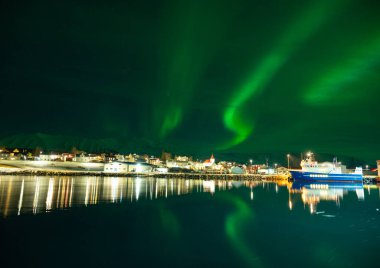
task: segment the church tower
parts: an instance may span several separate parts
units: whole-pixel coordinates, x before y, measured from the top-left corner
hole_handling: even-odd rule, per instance
[[[211,165],[213,165],[215,163],[215,159],[213,154],[212,153],[210,160]]]

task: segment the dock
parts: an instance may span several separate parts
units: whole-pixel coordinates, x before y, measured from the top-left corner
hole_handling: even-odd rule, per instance
[[[205,180],[265,180],[269,181],[288,180],[287,176],[280,174],[267,175],[257,174],[233,174],[211,173],[171,173],[151,172],[135,173],[137,172],[119,173],[114,173],[99,171],[75,171],[67,170],[33,169],[4,169],[0,171],[0,175],[25,176],[84,176],[107,177],[143,177],[166,178],[184,179]]]

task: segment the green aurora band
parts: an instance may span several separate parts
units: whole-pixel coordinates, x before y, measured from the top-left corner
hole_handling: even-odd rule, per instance
[[[163,39],[161,51],[162,63],[162,72],[160,75],[162,90],[159,91],[160,107],[155,109],[159,120],[155,120],[160,138],[164,138],[172,131],[179,126],[184,117],[185,111],[190,103],[196,87],[199,82],[211,59],[217,51],[223,36],[231,19],[235,14],[228,6],[229,1],[222,1],[218,0],[205,2],[201,0],[195,0],[193,1],[174,1],[168,5],[167,10],[169,15],[164,24],[165,31],[162,33]],[[218,9],[218,13],[213,12]]]
[[[168,112],[163,121],[162,124],[160,131],[160,137],[162,138],[166,136],[169,132],[177,127],[181,121],[183,112],[182,108],[178,106],[173,106]]]
[[[277,46],[255,67],[246,81],[236,92],[227,108],[224,112],[223,120],[227,129],[234,133],[234,138],[219,149],[227,149],[241,143],[247,139],[252,132],[254,127],[252,122],[244,119],[241,111],[243,106],[254,96],[261,92],[270,81],[298,48],[330,18],[341,4],[341,0],[333,1],[328,1],[324,0],[309,8],[288,28],[280,39]]]
[[[380,38],[377,38],[357,49],[353,54],[348,56],[345,61],[327,70],[321,74],[320,79],[309,88],[303,96],[305,103],[313,106],[344,103],[350,100],[354,100],[359,94],[363,94],[363,92],[353,90],[352,88],[343,92],[346,87],[355,82],[368,75],[370,68],[380,63]]]
[[[154,120],[158,124],[157,128],[159,133],[160,138],[164,138],[168,133],[178,126],[182,119],[184,104],[184,96],[188,96],[191,92],[192,85],[185,82],[197,80],[196,75],[198,67],[191,60],[192,50],[193,46],[191,40],[195,39],[191,32],[191,22],[192,8],[189,7],[190,11],[187,13],[182,9],[178,9],[177,5],[174,10],[170,10],[170,15],[164,27],[169,29],[165,36],[174,36],[174,40],[165,40],[162,46],[163,68],[161,76],[163,80],[161,83],[163,87],[163,92],[160,92],[161,96],[159,97],[161,100],[158,105],[160,106],[157,111],[158,120]],[[172,26],[176,20],[178,25],[181,25],[182,31]]]

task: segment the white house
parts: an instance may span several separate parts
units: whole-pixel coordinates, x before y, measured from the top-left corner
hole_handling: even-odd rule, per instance
[[[137,173],[152,172],[154,166],[147,163],[126,162],[116,161],[115,162],[107,163],[104,166],[104,172],[115,173],[124,173],[135,172]]]
[[[55,161],[59,159],[61,159],[61,155],[56,154],[52,153],[53,154],[40,154],[39,158],[40,158],[41,161]]]
[[[84,153],[76,155],[73,159],[74,162],[87,162],[85,163],[92,162],[98,162],[103,161],[102,157],[100,155],[92,154],[85,154]]]
[[[166,162],[166,166],[169,168],[179,168],[190,169],[191,167],[191,162],[184,161],[168,160]]]

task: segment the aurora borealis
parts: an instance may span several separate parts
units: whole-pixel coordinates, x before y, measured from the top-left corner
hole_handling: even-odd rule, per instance
[[[231,143],[226,146],[227,148],[245,141],[250,134],[253,127],[252,121],[244,123],[241,118],[245,116],[237,112],[239,108],[256,93],[260,90],[263,90],[268,82],[273,78],[276,73],[283,65],[291,55],[294,50],[314,31],[321,25],[322,21],[327,19],[330,12],[329,11],[335,5],[334,1],[321,1],[321,3],[311,7],[307,12],[303,13],[300,19],[297,19],[295,23],[288,29],[280,40],[276,44],[276,48],[268,54],[252,73],[250,78],[238,92],[236,97],[232,99],[230,106],[226,109],[224,118],[225,124],[232,132],[236,132],[236,136]]]
[[[342,0],[302,1],[250,1],[246,0],[176,1],[44,1],[2,1],[0,5],[1,38],[0,51],[2,126],[0,133],[0,146],[40,144],[34,140],[46,137],[43,146],[70,147],[85,139],[83,147],[92,148],[92,143],[100,143],[102,147],[124,152],[131,150],[157,152],[162,150],[203,156],[213,152],[217,154],[282,153],[310,150],[323,153],[352,156],[367,161],[373,161],[380,157],[380,130],[378,105],[380,98],[380,3],[376,1]],[[20,141],[20,135],[27,136],[27,141]]]

